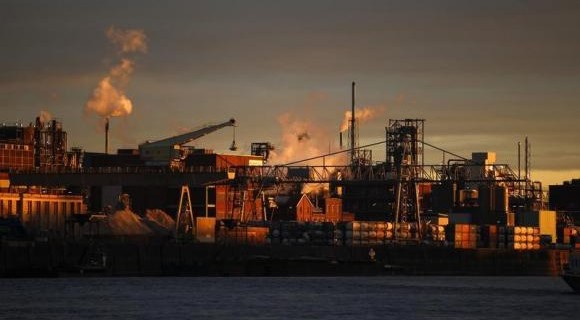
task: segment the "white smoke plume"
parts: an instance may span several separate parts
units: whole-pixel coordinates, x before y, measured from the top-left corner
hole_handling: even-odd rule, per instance
[[[40,120],[42,123],[46,123],[52,120],[53,118],[51,114],[47,111],[42,110],[39,115],[40,119]]]
[[[279,116],[278,121],[282,130],[282,136],[281,145],[276,147],[270,154],[270,162],[273,164],[284,164],[320,156],[328,154],[331,148],[329,136],[321,124],[314,124],[309,121],[299,119],[289,113]],[[346,164],[346,153],[341,153],[336,155],[316,159],[293,164],[296,166],[308,165],[313,166],[338,166]],[[301,193],[318,193],[328,191],[329,187],[326,183],[308,183],[303,185]]]
[[[147,53],[147,38],[143,30],[137,29],[126,29],[128,30],[117,29],[112,26],[107,29],[106,34],[107,38],[114,44],[118,46],[118,51],[120,54],[125,53],[138,52]]]
[[[130,115],[133,109],[132,101],[128,98],[124,92],[128,84],[130,77],[134,70],[134,62],[125,55],[119,63],[111,68],[106,76],[100,80],[97,86],[93,91],[85,105],[85,112],[95,114],[104,119],[112,117],[120,117]],[[106,32],[106,36],[112,43],[118,47],[118,53],[124,55],[129,53],[140,52],[145,53],[147,50],[147,39],[143,30],[136,30],[130,29],[124,30],[111,27]]]
[[[271,152],[270,159],[273,164],[282,164],[320,156],[329,153],[331,140],[321,125],[313,125],[310,121],[298,119],[289,113],[280,116],[278,119],[282,132],[281,146],[277,146],[275,150]],[[321,158],[296,165],[324,165],[336,165],[343,164],[345,158],[338,155],[327,157],[324,160]]]
[[[386,107],[384,106],[367,106],[369,107],[357,108],[355,110],[355,119],[359,125],[360,124],[369,121],[385,113]],[[340,129],[341,133],[349,129],[352,116],[352,112],[350,110],[345,112],[343,120]]]
[[[123,59],[119,65],[113,67],[110,71],[108,76],[104,77],[93,91],[91,97],[85,106],[85,110],[90,113],[94,113],[104,118],[124,116],[129,115],[132,111],[133,106],[131,100],[124,94],[123,89],[127,84],[131,73],[133,72],[133,63],[127,59]]]

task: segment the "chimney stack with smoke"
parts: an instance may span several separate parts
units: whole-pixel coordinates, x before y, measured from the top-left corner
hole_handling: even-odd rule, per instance
[[[109,127],[109,117],[108,117],[104,120],[106,121],[105,126],[105,154],[108,154],[108,145]]]
[[[120,57],[119,63],[111,68],[106,76],[100,80],[96,88],[94,89],[85,105],[85,114],[96,114],[100,119],[101,125],[105,124],[106,138],[105,152],[108,153],[108,142],[109,120],[112,117],[121,117],[129,115],[132,111],[133,107],[132,101],[126,96],[124,91],[128,84],[130,76],[133,73],[135,64],[127,55],[133,53],[141,52],[146,54],[147,50],[146,36],[143,30],[128,29],[126,30],[109,27],[106,32],[106,36],[113,44],[117,46],[117,52]]]

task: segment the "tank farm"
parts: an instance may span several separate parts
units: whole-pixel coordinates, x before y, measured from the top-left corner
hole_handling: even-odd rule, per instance
[[[390,119],[385,124],[385,140],[366,145],[359,145],[353,82],[352,107],[346,128],[340,134],[340,150],[288,163],[274,164],[270,158],[276,147],[269,142],[253,142],[247,155],[236,154],[235,132],[229,155],[185,145],[207,134],[238,125],[234,119],[204,126],[187,133],[152,142],[144,142],[134,149],[119,149],[115,154],[108,151],[108,121],[105,136],[105,152],[90,152],[67,145],[67,134],[58,120],[43,121],[39,118],[27,125],[4,123],[0,128],[0,277],[41,276],[158,276],[162,275],[213,276],[291,276],[464,275],[559,275],[571,251],[579,247],[578,228],[574,224],[574,214],[565,204],[580,195],[577,180],[560,187],[569,187],[563,191],[554,187],[554,203],[548,203],[541,183],[530,180],[530,148],[527,138],[521,151],[518,143],[518,169],[496,162],[495,152],[474,152],[468,158],[426,142],[425,119]],[[437,164],[425,164],[425,151],[440,154],[444,160]],[[385,161],[373,161],[371,147],[384,147]]]

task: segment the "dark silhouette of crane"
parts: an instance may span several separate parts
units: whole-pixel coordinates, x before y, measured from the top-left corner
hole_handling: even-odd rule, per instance
[[[183,160],[189,153],[190,148],[182,147],[186,144],[225,127],[235,127],[236,122],[233,118],[222,123],[204,126],[203,128],[186,133],[164,139],[156,141],[148,141],[139,145],[139,150],[142,161],[143,159],[146,165],[153,166],[160,166],[179,167]]]

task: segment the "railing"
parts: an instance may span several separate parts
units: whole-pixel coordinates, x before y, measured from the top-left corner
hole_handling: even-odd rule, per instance
[[[269,179],[284,183],[301,182],[315,182],[360,181],[391,181],[397,179],[397,173],[382,164],[369,166],[350,166],[346,165],[338,166],[242,166],[230,168],[235,171],[236,177],[253,180]],[[453,168],[445,165],[406,165],[410,172],[414,172],[412,180],[419,182],[440,182],[444,180],[461,180],[467,182],[496,182],[513,183],[520,182],[508,165],[500,164],[485,166],[486,170],[464,170],[470,167],[480,169],[481,165],[462,164],[462,173],[469,172],[469,176],[462,176],[457,168]]]
[[[146,167],[107,167],[85,168],[66,168],[62,167],[56,168],[37,168],[28,170],[22,169],[12,169],[7,172],[11,174],[173,174],[177,175],[186,173],[225,173],[229,170],[225,168],[221,169],[213,166],[196,166],[178,170],[167,167]]]

